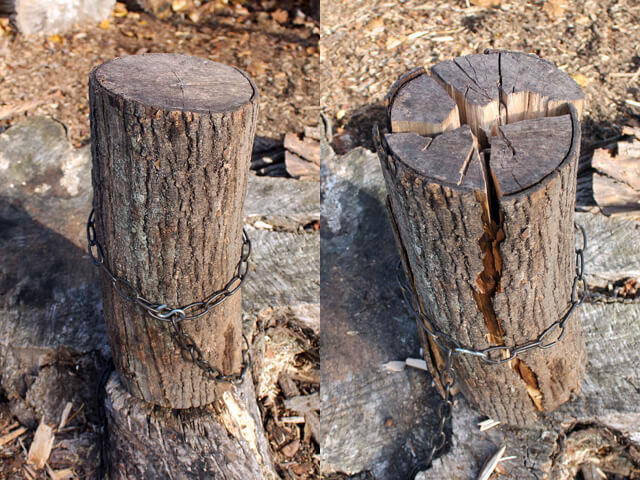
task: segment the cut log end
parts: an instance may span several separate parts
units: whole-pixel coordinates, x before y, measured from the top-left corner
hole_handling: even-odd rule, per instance
[[[91,79],[115,97],[120,97],[148,106],[153,106],[166,110],[200,113],[212,112],[217,113],[234,111],[255,100],[257,96],[257,90],[249,77],[243,72],[233,67],[204,59],[181,54],[162,54],[127,55],[107,62],[95,68],[91,73]]]

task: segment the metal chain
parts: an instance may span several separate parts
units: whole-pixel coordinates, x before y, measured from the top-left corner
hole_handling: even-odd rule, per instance
[[[207,314],[215,307],[237,292],[243,284],[249,269],[249,258],[251,251],[251,241],[243,228],[243,244],[240,259],[236,267],[234,275],[223,288],[211,294],[201,301],[197,301],[181,307],[172,307],[165,304],[155,303],[144,298],[134,286],[127,280],[113,274],[106,265],[104,249],[97,239],[95,224],[95,209],[92,210],[88,218],[86,230],[87,234],[88,251],[94,264],[100,268],[107,276],[111,280],[112,286],[119,296],[143,308],[149,316],[159,321],[167,323],[172,338],[182,351],[183,357],[195,364],[201,369],[212,379],[218,382],[224,382],[238,384],[242,382],[245,373],[251,365],[251,359],[248,340],[244,334],[242,335],[246,348],[242,350],[242,367],[240,373],[225,375],[222,371],[205,360],[203,353],[195,341],[182,327],[182,321],[196,319]]]
[[[444,398],[438,409],[439,425],[429,440],[428,453],[424,461],[414,468],[412,476],[419,471],[424,470],[430,466],[435,456],[444,446],[446,442],[446,437],[444,429],[447,421],[452,415],[452,406],[451,389],[455,382],[454,360],[457,355],[470,355],[478,358],[487,363],[495,365],[506,363],[515,359],[518,355],[537,348],[542,350],[550,348],[557,344],[564,336],[567,323],[575,311],[589,295],[588,287],[584,274],[584,251],[587,247],[587,237],[584,227],[574,222],[575,228],[580,229],[583,239],[582,245],[575,249],[576,257],[576,274],[574,278],[570,300],[571,304],[563,316],[548,327],[535,339],[515,346],[497,345],[478,350],[462,345],[449,335],[430,326],[431,323],[420,307],[415,290],[410,286],[405,276],[401,274],[402,269],[399,263],[397,278],[405,301],[409,306],[412,313],[418,321],[418,325],[430,336],[445,356],[445,366],[439,377],[444,390]],[[582,282],[583,293],[578,297],[578,285]]]

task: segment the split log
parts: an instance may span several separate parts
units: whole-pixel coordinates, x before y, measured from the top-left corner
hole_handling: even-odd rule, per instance
[[[515,346],[534,340],[568,310],[575,268],[573,210],[580,135],[579,112],[584,101],[578,86],[566,75],[535,56],[509,52],[490,52],[439,63],[431,70],[437,82],[425,80],[426,72],[418,70],[396,82],[388,96],[389,134],[375,135],[389,198],[388,204],[408,277],[433,328],[451,335],[458,343],[477,350],[500,345]],[[577,314],[571,317],[561,342],[546,350],[532,350],[503,365],[490,365],[466,354],[455,358],[457,386],[487,416],[515,425],[531,425],[541,412],[554,410],[579,389],[585,366],[584,342]],[[461,128],[444,113],[455,111],[450,105],[434,109],[433,118],[420,108],[425,97],[445,99],[444,90],[456,102]],[[443,354],[432,340],[421,333],[427,362],[436,377],[443,366]],[[397,105],[396,98],[420,98],[416,110],[404,102]],[[397,108],[402,114],[401,133],[394,129]],[[557,327],[544,341],[557,338],[561,330]]]
[[[123,57],[103,64],[92,71],[90,81],[94,203],[98,240],[105,248],[105,263],[111,272],[135,286],[143,297],[159,304],[178,306],[198,301],[223,288],[234,275],[242,251],[242,208],[246,191],[257,109],[257,89],[244,73],[227,66],[185,55],[157,54]],[[171,335],[167,323],[154,320],[141,308],[117,295],[107,276],[102,276],[105,320],[116,367],[125,386],[130,393],[148,402],[172,408],[191,408],[211,403],[217,396],[217,383],[183,355]],[[204,359],[227,375],[241,372],[242,364],[241,296],[239,292],[200,318],[183,322],[183,327],[204,353]]]

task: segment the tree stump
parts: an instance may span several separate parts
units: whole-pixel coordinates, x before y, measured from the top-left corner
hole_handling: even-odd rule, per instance
[[[90,73],[90,86],[94,203],[98,241],[105,247],[105,264],[113,274],[131,283],[146,300],[176,307],[198,301],[223,288],[234,275],[243,247],[242,233],[243,211],[257,111],[257,91],[252,81],[242,72],[231,67],[198,58],[172,54],[153,54],[123,57],[101,64]],[[201,406],[212,402],[219,394],[218,384],[183,354],[170,333],[169,324],[152,318],[138,305],[119,296],[107,276],[103,275],[102,289],[107,330],[115,364],[125,388],[134,396],[156,405],[180,409]],[[201,349],[205,360],[228,376],[242,370],[242,353],[241,296],[239,291],[199,319],[182,321],[183,328]]]
[[[459,343],[477,350],[500,345],[516,346],[534,340],[569,309],[575,269],[574,236],[574,208],[583,93],[571,78],[549,63],[535,56],[511,52],[486,52],[435,64],[430,78],[424,69],[413,70],[396,82],[387,98],[389,131],[383,136],[374,131],[388,194],[388,205],[408,278],[432,327],[452,336]],[[503,365],[490,365],[468,354],[455,357],[456,385],[479,410],[490,417],[513,425],[531,425],[541,413],[555,409],[579,389],[586,363],[583,335],[577,314],[568,321],[563,339],[552,348],[531,350]],[[443,368],[443,351],[421,331],[426,360],[436,379]],[[551,341],[559,335],[561,329],[554,329],[545,340]]]

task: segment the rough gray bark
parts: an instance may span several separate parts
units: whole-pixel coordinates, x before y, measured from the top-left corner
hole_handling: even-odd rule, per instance
[[[457,103],[462,127],[444,132],[432,139],[419,136],[421,129],[408,132],[411,121],[405,120],[402,134],[392,130],[383,137],[375,134],[389,198],[389,205],[409,280],[418,293],[424,311],[432,326],[454,337],[460,344],[477,350],[497,345],[521,345],[535,339],[568,310],[574,271],[573,216],[580,127],[576,107],[581,101],[569,77],[550,72],[547,62],[527,55],[503,52],[465,57],[436,65],[432,71]],[[465,354],[456,358],[456,381],[467,398],[488,416],[517,426],[535,423],[539,411],[552,411],[578,390],[584,370],[584,344],[576,315],[568,324],[562,343],[551,349],[530,351],[505,365],[493,366]],[[398,81],[388,97],[388,117],[393,120],[396,109],[425,123],[424,112],[394,103],[410,88],[412,98],[421,98],[416,88],[433,97],[433,82],[424,81],[425,74]],[[433,371],[441,371],[444,357],[432,340],[421,334],[428,363]],[[532,79],[524,82],[514,71],[524,70]],[[433,116],[442,118],[438,108]]]
[[[212,62],[182,55],[158,54],[124,57],[106,63],[91,71],[90,82],[94,201],[98,238],[105,250],[106,266],[116,275],[132,283],[145,298],[157,303],[178,306],[201,300],[223,287],[234,276],[242,246],[242,214],[257,112],[257,92],[251,80],[238,70]],[[140,308],[118,296],[105,275],[103,282],[105,318],[115,364],[128,391],[145,401],[174,408],[188,408],[204,405],[216,399],[218,385],[197,366],[183,357],[164,323],[153,320]],[[201,318],[184,322],[183,327],[201,348],[207,361],[227,374],[240,372],[242,360],[241,296],[238,292]]]

